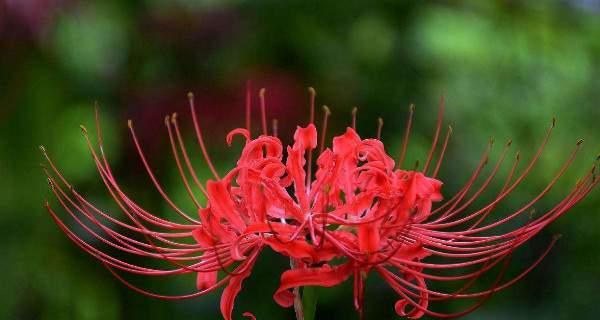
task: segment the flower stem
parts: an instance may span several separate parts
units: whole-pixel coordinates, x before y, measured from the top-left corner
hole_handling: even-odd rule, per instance
[[[300,288],[298,287],[293,290],[294,297],[294,307],[296,316],[296,320],[304,320],[304,312],[303,308],[302,297],[300,293]],[[290,260],[290,265],[292,269],[296,269],[297,265],[294,259],[292,257]]]

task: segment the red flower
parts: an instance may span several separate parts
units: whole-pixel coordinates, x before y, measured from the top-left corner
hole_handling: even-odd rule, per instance
[[[423,169],[408,171],[400,169],[405,155],[412,121],[412,108],[398,164],[387,154],[380,139],[361,139],[353,127],[334,139],[331,148],[326,148],[325,141],[329,111],[326,106],[320,142],[314,122],[314,90],[311,89],[310,121],[306,127],[298,127],[294,136],[294,144],[284,149],[276,133],[268,134],[264,89],[260,92],[263,135],[253,139],[250,130],[250,97],[248,92],[246,129],[234,129],[226,138],[229,145],[237,134],[245,138],[245,145],[235,168],[220,178],[208,155],[190,94],[190,108],[199,146],[215,178],[203,184],[195,172],[182,139],[176,115],[166,118],[165,122],[175,161],[185,187],[198,212],[198,218],[191,217],[176,206],[163,189],[146,159],[130,122],[129,126],[134,143],[153,184],[170,207],[184,219],[185,223],[166,220],[149,212],[126,195],[117,181],[105,156],[99,128],[97,149],[90,141],[86,129],[82,128],[102,180],[129,222],[120,221],[92,205],[62,176],[44,150],[50,169],[45,169],[50,184],[59,202],[77,223],[100,243],[128,254],[166,262],[171,267],[162,269],[135,264],[101,250],[72,231],[47,204],[48,210],[60,228],[79,246],[97,259],[129,288],[149,296],[166,299],[182,299],[200,296],[222,286],[221,311],[225,319],[231,319],[234,301],[262,249],[266,246],[292,260],[292,269],[283,272],[274,300],[283,307],[291,307],[299,298],[298,288],[305,286],[332,287],[353,276],[355,309],[362,315],[364,300],[364,283],[371,271],[378,273],[400,297],[394,308],[398,315],[413,318],[429,315],[439,317],[453,317],[465,314],[480,306],[490,295],[515,283],[536,266],[555,243],[556,237],[534,264],[510,280],[503,280],[506,266],[513,252],[586,196],[598,183],[593,169],[552,209],[507,232],[496,229],[526,212],[554,186],[570,164],[581,145],[580,141],[550,184],[528,204],[494,222],[486,222],[490,214],[527,176],[538,160],[551,133],[554,123],[532,160],[521,172],[517,174],[518,155],[501,190],[490,202],[474,212],[465,212],[496,176],[505,158],[510,142],[506,146],[496,165],[477,189],[475,183],[488,161],[489,148],[463,188],[443,204],[433,209],[432,205],[442,200],[442,182],[436,179],[451,132],[449,128],[434,168],[430,170],[438,146],[443,110],[442,104],[434,140]],[[197,291],[186,295],[169,296],[148,292],[126,281],[118,271],[149,276],[163,276],[193,273],[197,275]],[[459,313],[447,314],[431,311],[432,303],[451,299],[475,299],[474,305]],[[497,277],[487,290],[473,292],[469,290],[482,274],[499,268]],[[440,292],[429,289],[430,282],[465,282],[456,292]],[[313,180],[313,151],[319,148]],[[199,191],[207,198],[203,205],[196,196]],[[194,238],[195,244],[187,243],[185,238]],[[445,270],[457,270],[449,276]]]

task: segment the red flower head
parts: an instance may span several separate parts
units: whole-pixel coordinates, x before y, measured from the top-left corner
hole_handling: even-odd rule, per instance
[[[364,283],[370,273],[378,273],[399,296],[395,308],[398,315],[414,319],[426,315],[438,317],[456,317],[473,311],[494,293],[510,286],[534,268],[549,251],[556,241],[556,236],[537,261],[518,275],[508,280],[503,279],[506,267],[514,251],[586,196],[598,183],[592,168],[566,197],[550,210],[509,231],[499,231],[504,224],[524,214],[553,187],[571,163],[580,146],[580,141],[563,166],[545,189],[530,202],[496,221],[488,221],[491,213],[527,176],[538,160],[549,138],[554,122],[530,163],[518,172],[518,154],[502,188],[488,204],[473,212],[466,211],[497,175],[511,143],[507,143],[497,163],[479,187],[474,186],[488,160],[490,145],[464,187],[447,201],[434,209],[433,204],[442,201],[442,182],[436,179],[452,131],[449,127],[434,167],[433,159],[438,148],[444,107],[442,101],[435,135],[423,170],[401,170],[409,138],[414,108],[410,107],[410,114],[398,163],[387,154],[379,137],[383,124],[380,118],[377,139],[361,139],[355,130],[355,109],[352,128],[333,138],[332,147],[326,147],[327,124],[330,113],[326,107],[319,141],[314,121],[315,90],[310,88],[310,124],[296,129],[293,144],[285,149],[278,137],[275,121],[272,135],[268,134],[264,89],[260,91],[262,136],[252,138],[250,124],[250,93],[248,89],[246,128],[235,129],[226,136],[229,146],[236,135],[243,136],[245,144],[236,166],[223,177],[219,176],[208,155],[195,111],[193,96],[189,96],[192,119],[200,149],[214,177],[203,184],[197,175],[184,144],[175,114],[164,119],[175,160],[183,183],[198,212],[198,217],[194,218],[177,207],[162,188],[143,152],[130,121],[129,126],[135,146],[152,182],[167,203],[185,222],[169,221],[149,212],[126,195],[117,181],[105,156],[101,134],[98,126],[98,147],[93,145],[84,126],[82,129],[101,178],[114,200],[129,221],[120,221],[91,204],[62,176],[43,148],[49,167],[46,171],[51,188],[59,202],[80,227],[101,243],[130,255],[167,262],[172,267],[162,269],[137,264],[103,251],[79,236],[47,205],[50,215],[71,240],[102,263],[118,279],[131,289],[150,296],[165,299],[182,299],[200,296],[222,286],[221,311],[225,319],[231,319],[235,299],[263,248],[268,247],[291,260],[292,269],[282,272],[280,287],[275,291],[274,300],[283,307],[295,305],[300,319],[299,287],[307,286],[333,287],[352,277],[354,285],[354,306],[362,316],[364,299]],[[197,275],[197,290],[189,294],[170,296],[148,292],[131,284],[121,276],[121,272],[150,276],[163,276],[193,273]],[[450,299],[472,299],[474,304],[462,312],[454,314],[439,313],[430,309],[433,303]],[[483,273],[497,271],[498,276],[489,289],[475,292],[470,289]],[[452,292],[438,292],[428,288],[430,282],[463,282],[459,290]],[[198,199],[198,191],[208,200],[203,205]]]

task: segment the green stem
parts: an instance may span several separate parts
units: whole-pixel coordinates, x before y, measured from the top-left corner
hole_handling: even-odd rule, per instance
[[[305,320],[303,306],[302,297],[300,293],[300,288],[296,287],[293,291],[294,295],[294,307],[296,315],[296,320]],[[297,267],[295,262],[294,259],[290,259],[290,265],[293,270]]]
[[[315,316],[318,297],[317,287],[308,286],[303,288],[302,293],[302,299],[304,315],[304,320],[314,320]]]

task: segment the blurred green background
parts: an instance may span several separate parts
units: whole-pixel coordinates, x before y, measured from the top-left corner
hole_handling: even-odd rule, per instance
[[[79,123],[93,128],[93,100],[99,100],[107,152],[119,178],[133,198],[166,217],[175,218],[153,190],[134,151],[126,129],[126,119],[133,119],[148,157],[179,206],[192,210],[170,154],[163,116],[177,111],[188,137],[192,138],[185,93],[195,91],[210,150],[222,173],[233,166],[239,148],[226,148],[224,136],[228,130],[243,125],[244,82],[251,79],[255,88],[266,86],[270,117],[278,117],[283,138],[288,143],[295,125],[307,122],[307,85],[318,89],[318,103],[332,106],[333,135],[349,123],[351,107],[359,106],[359,130],[363,136],[373,136],[379,115],[385,119],[383,138],[390,153],[397,156],[409,103],[417,104],[415,128],[406,163],[423,160],[432,135],[439,96],[445,92],[448,107],[447,118],[455,130],[441,175],[447,198],[467,180],[491,136],[499,141],[493,155],[498,155],[501,143],[511,137],[527,161],[555,115],[559,125],[544,157],[531,176],[498,211],[498,217],[535,196],[552,177],[579,137],[588,139],[580,157],[551,194],[536,205],[539,213],[559,200],[591,166],[600,146],[600,5],[598,0],[530,1],[432,1],[425,5],[417,1],[339,2],[324,1],[158,0],[117,1],[35,0],[0,0],[0,269],[0,319],[219,319],[218,293],[186,302],[163,302],[132,293],[110,276],[95,260],[77,249],[58,229],[41,206],[46,198],[54,202],[38,164],[42,161],[37,145],[44,144],[68,178],[100,208],[116,209],[101,185],[79,129]],[[519,284],[495,296],[468,319],[595,319],[600,301],[600,199],[598,190],[515,255],[510,273],[516,274],[534,260],[555,232],[565,235],[543,264]],[[261,319],[292,319],[293,312],[277,307],[271,297],[287,261],[266,253],[244,286],[234,312],[252,311]],[[316,319],[353,319],[351,283],[339,288],[321,290]],[[393,319],[396,293],[374,276],[367,285],[367,319]],[[194,278],[146,280],[143,285],[166,293],[193,291]],[[446,303],[437,310],[458,311],[461,303]],[[488,201],[498,187],[501,178],[488,193]]]

